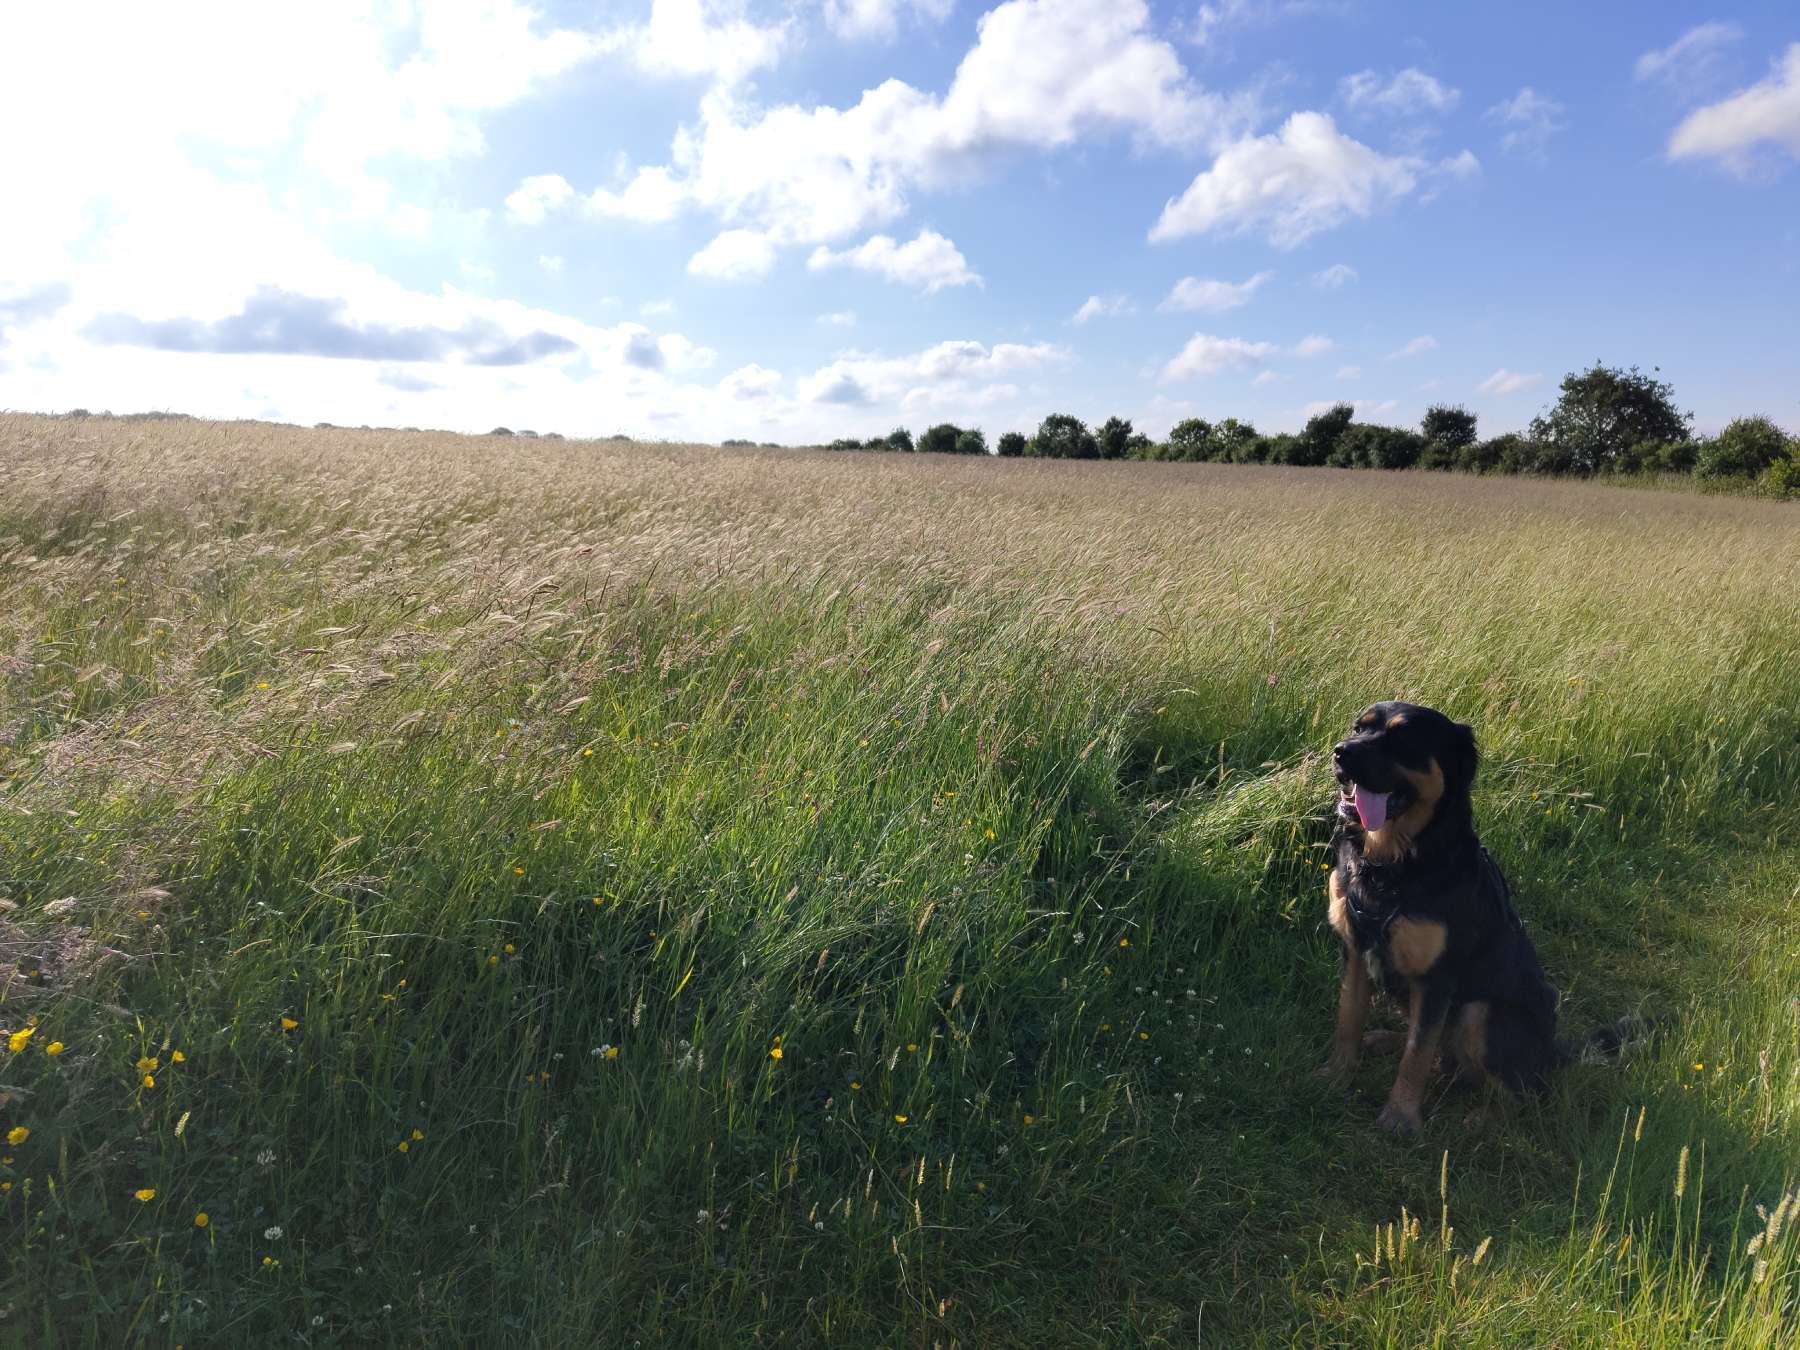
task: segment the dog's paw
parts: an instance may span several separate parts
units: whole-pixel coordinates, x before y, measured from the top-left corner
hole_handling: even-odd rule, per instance
[[[1356,1067],[1358,1058],[1353,1054],[1343,1055],[1335,1053],[1313,1073],[1315,1079],[1339,1085],[1350,1076]]]
[[[1403,1050],[1406,1042],[1406,1032],[1392,1030],[1371,1030],[1362,1037],[1362,1047],[1365,1052],[1380,1054],[1395,1054]]]
[[[1422,1119],[1417,1109],[1404,1107],[1389,1102],[1378,1116],[1377,1125],[1380,1129],[1400,1137],[1409,1137],[1417,1134],[1422,1128]]]

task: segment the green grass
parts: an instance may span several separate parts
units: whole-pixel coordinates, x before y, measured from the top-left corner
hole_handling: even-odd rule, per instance
[[[1564,485],[1288,470],[961,462],[483,440],[201,424],[105,426],[13,417],[0,426],[0,1027],[33,1033],[0,1062],[0,1126],[29,1130],[0,1166],[8,1231],[0,1340],[26,1345],[475,1344],[1286,1345],[1770,1345],[1792,1340],[1800,1302],[1800,1174],[1800,891],[1800,513],[1773,503]],[[1581,1065],[1486,1129],[1464,1129],[1465,1099],[1436,1092],[1419,1142],[1395,1143],[1372,1128],[1391,1065],[1366,1064],[1348,1094],[1318,1083],[1336,988],[1320,866],[1332,789],[1320,753],[1364,703],[1414,696],[1476,723],[1486,752],[1476,810],[1560,986],[1571,1032],[1637,1009],[1660,1029],[1620,1065]]]

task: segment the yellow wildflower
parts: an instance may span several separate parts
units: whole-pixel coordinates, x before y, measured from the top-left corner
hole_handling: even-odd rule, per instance
[[[145,1074],[142,1079],[142,1086],[147,1089],[155,1087],[156,1083],[154,1076],[150,1074]]]
[[[404,1140],[399,1142],[397,1147],[399,1152],[403,1154],[407,1153],[410,1148],[410,1142]]]
[[[424,1132],[418,1128],[414,1128],[411,1133],[411,1138],[415,1141],[422,1141],[426,1138]]]
[[[53,1041],[45,1047],[45,1053],[53,1057],[58,1056],[64,1051],[65,1047],[63,1042],[59,1041]]]
[[[487,959],[487,963],[490,967],[498,965],[499,959],[499,955],[490,955]]]
[[[615,1046],[609,1046],[605,1051],[605,1058],[609,1060],[615,1060],[619,1057],[620,1051],[619,1047]]]
[[[187,1057],[184,1052],[177,1050],[172,1052],[171,1057],[173,1063],[182,1063],[186,1061]]]
[[[134,1198],[142,1203],[147,1203],[155,1198],[156,1192],[154,1188],[144,1188],[137,1190],[134,1194]]]
[[[9,1146],[16,1146],[25,1142],[30,1133],[29,1127],[17,1126],[8,1131],[6,1139]]]
[[[18,1031],[10,1033],[8,1037],[8,1048],[15,1055],[25,1049],[31,1038],[35,1033],[36,1028],[29,1026]]]
[[[149,1072],[159,1067],[159,1058],[146,1056],[139,1059],[136,1065],[137,1069],[141,1072]]]
[[[204,1228],[208,1226],[210,1219],[207,1212],[201,1211],[194,1216],[194,1225],[198,1228]]]
[[[779,1060],[783,1058],[783,1052],[781,1047],[777,1045],[770,1050],[770,1059]]]
[[[283,1031],[291,1031],[297,1028],[300,1024],[297,1020],[287,1016],[283,1016],[280,1020],[280,1026]]]
[[[511,943],[506,943],[503,948],[504,953],[509,955],[515,953],[515,946]]]
[[[1030,1114],[1025,1114],[1023,1117],[1023,1124],[1028,1127],[1033,1125],[1035,1122],[1035,1117]]]
[[[1128,938],[1121,937],[1118,945],[1122,948],[1128,948],[1130,945]]]
[[[908,1053],[915,1053],[918,1047],[916,1043],[908,1043],[906,1049]]]
[[[862,1084],[858,1081],[853,1080],[850,1084],[851,1089],[855,1091],[861,1091]]]
[[[896,1123],[903,1124],[908,1121],[908,1116],[904,1114],[897,1114],[893,1117]]]

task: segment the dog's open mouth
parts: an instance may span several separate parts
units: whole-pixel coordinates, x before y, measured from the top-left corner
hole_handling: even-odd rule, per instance
[[[1366,832],[1380,831],[1395,811],[1396,799],[1403,795],[1399,791],[1379,792],[1348,779],[1340,780],[1339,814],[1346,818],[1356,818]]]

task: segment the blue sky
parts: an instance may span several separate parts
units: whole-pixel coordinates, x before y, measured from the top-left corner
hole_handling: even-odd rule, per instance
[[[1754,411],[1800,429],[1800,15],[1789,2],[1731,6],[1379,3],[1368,0],[641,0],[612,4],[319,4],[300,11],[199,0],[186,4],[12,6],[0,15],[0,165],[17,195],[0,220],[0,408],[172,409],[224,417],[801,442],[946,421],[1028,431],[1047,412],[1127,416],[1157,435],[1182,416],[1249,418],[1265,430],[1293,429],[1321,404],[1346,398],[1373,420],[1413,422],[1432,401],[1465,403],[1491,432],[1519,427],[1552,398],[1561,374],[1593,360],[1660,367],[1703,430]]]

